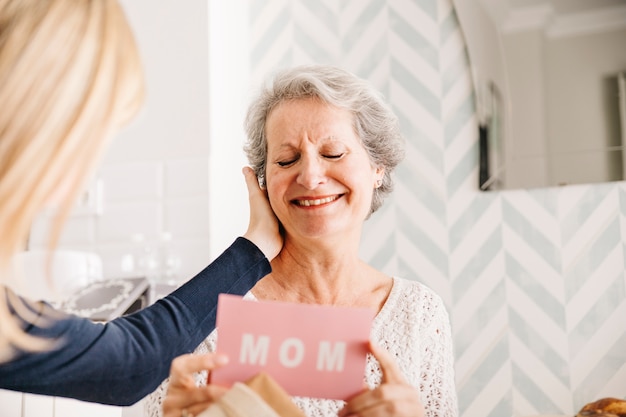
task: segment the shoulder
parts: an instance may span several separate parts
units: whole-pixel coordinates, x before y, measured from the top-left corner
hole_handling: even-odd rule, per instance
[[[429,287],[420,282],[398,277],[393,277],[393,287],[389,295],[388,299],[380,313],[381,318],[385,320],[395,319],[394,317],[399,316],[421,325],[427,325],[435,321],[448,321],[448,316],[446,308],[441,296]]]
[[[420,282],[399,277],[393,277],[393,287],[389,298],[395,298],[421,304],[429,304],[437,306],[444,307],[442,297],[429,287]]]

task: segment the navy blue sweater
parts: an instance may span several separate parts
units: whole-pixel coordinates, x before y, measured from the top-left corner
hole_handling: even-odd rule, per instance
[[[244,295],[256,282],[271,271],[269,262],[255,245],[243,238],[238,238],[223,254],[196,276],[167,297],[136,313],[113,320],[105,324],[94,323],[89,320],[70,315],[63,315],[54,319],[52,325],[44,327],[33,325],[26,327],[29,334],[62,341],[59,347],[43,352],[20,352],[8,362],[0,363],[0,388],[32,393],[65,397],[106,404],[126,406],[135,403],[154,390],[168,376],[172,359],[182,354],[192,352],[215,327],[218,294],[225,293]]]

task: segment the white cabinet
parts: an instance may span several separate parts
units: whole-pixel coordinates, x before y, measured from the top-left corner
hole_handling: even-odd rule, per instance
[[[23,417],[55,417],[54,408],[55,398],[37,395],[29,395],[23,394],[22,413]]]
[[[123,417],[123,412],[124,408],[84,402],[76,400],[56,397],[51,397],[29,394],[25,394],[4,390],[0,390],[0,416],[5,417],[83,417],[87,416],[92,417]]]
[[[0,415],[4,417],[21,417],[22,405],[22,395],[23,394],[4,390],[0,390]]]
[[[83,417],[87,416],[92,417],[122,417],[122,408],[120,407],[109,406],[98,404],[84,402],[76,400],[56,397],[58,398],[54,398],[54,417]]]

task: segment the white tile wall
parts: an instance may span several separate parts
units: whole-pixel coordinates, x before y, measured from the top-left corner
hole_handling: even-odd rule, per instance
[[[124,164],[120,164],[105,166],[99,171],[99,176],[103,182],[104,202],[106,204],[119,202],[155,200],[161,198],[163,194],[163,164],[159,161],[137,161]]]
[[[61,241],[66,245],[70,245],[73,247],[90,248],[94,244],[96,239],[95,234],[95,224],[91,216],[77,216],[68,218],[64,225],[61,237]],[[47,239],[52,220],[50,216],[42,215],[35,223],[31,231],[30,242],[31,247],[42,247],[47,245]]]
[[[209,108],[208,35],[207,31],[208,9],[206,2],[155,2],[148,0],[121,0],[135,33],[145,67],[147,96],[143,108],[134,120],[116,135],[95,176],[102,181],[103,196],[102,215],[90,214],[71,217],[64,228],[59,247],[94,251],[102,257],[105,277],[128,276],[121,269],[121,258],[132,251],[131,234],[143,233],[147,245],[156,246],[162,233],[168,232],[173,235],[172,248],[179,252],[182,263],[180,273],[182,282],[187,280],[209,263]],[[31,235],[31,247],[36,248],[45,245],[48,231],[48,219],[42,216],[34,225]]]
[[[165,172],[165,194],[168,198],[206,196],[209,191],[209,177],[208,158],[199,158],[197,159],[190,159],[170,160],[166,161]]]
[[[96,219],[97,223],[97,234],[99,242],[122,242],[126,241],[130,242],[131,235],[135,233],[141,233],[148,239],[156,239],[160,231],[162,204],[158,201],[151,201],[149,202],[131,202],[107,205],[103,215]]]
[[[176,239],[183,238],[199,238],[204,236],[208,236],[209,231],[208,216],[209,210],[208,195],[190,198],[170,201],[165,203],[164,229],[172,233]]]

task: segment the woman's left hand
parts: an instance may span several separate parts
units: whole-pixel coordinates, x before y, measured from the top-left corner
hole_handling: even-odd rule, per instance
[[[391,416],[412,417],[423,417],[425,413],[424,408],[420,400],[418,390],[407,383],[397,365],[389,353],[370,342],[371,352],[379,362],[382,372],[382,383],[377,388],[360,393],[348,400],[345,406],[339,413],[339,417],[357,416],[362,417],[387,417]]]
[[[227,363],[227,359],[225,356],[213,353],[201,355],[189,354],[179,356],[173,360],[170,373],[170,379],[166,396],[163,402],[163,417],[178,417],[193,416],[198,414],[205,409],[227,391],[227,388],[214,385],[200,386],[196,385],[194,374],[198,372],[207,370],[210,371]]]

